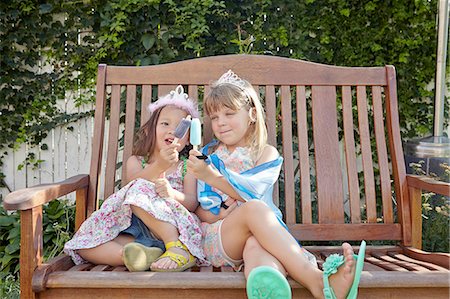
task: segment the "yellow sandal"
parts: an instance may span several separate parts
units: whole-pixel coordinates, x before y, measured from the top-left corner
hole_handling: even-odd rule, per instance
[[[190,253],[188,249],[181,241],[177,240],[178,241],[169,242],[165,245],[166,249],[165,253],[160,256],[155,262],[159,260],[164,258],[168,258],[176,263],[177,263],[178,267],[173,269],[163,269],[151,267],[151,271],[158,272],[181,272],[195,265],[196,261],[195,257]],[[168,250],[173,247],[180,248],[189,254],[189,260],[181,254],[170,251]]]

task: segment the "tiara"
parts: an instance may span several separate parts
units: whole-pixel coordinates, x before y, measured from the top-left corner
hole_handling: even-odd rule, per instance
[[[184,89],[182,85],[178,85],[175,90],[170,91],[168,94],[160,98],[155,102],[151,103],[148,107],[148,110],[152,113],[156,110],[162,107],[169,105],[175,106],[185,111],[194,118],[197,118],[199,115],[198,110],[195,103],[190,99],[186,93],[184,93]]]
[[[220,84],[226,83],[234,85],[242,89],[244,89],[245,85],[245,81],[243,80],[236,74],[231,70],[229,70],[221,76],[218,80],[217,83]]]

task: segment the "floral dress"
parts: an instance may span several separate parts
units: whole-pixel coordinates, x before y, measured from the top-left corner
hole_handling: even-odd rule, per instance
[[[72,257],[75,264],[80,264],[85,262],[81,256],[77,254],[76,250],[96,247],[114,239],[124,230],[130,226],[132,213],[130,204],[141,208],[157,219],[170,223],[178,229],[180,235],[179,239],[197,259],[198,265],[208,265],[202,247],[202,242],[201,238],[202,232],[199,219],[196,215],[190,212],[179,202],[171,198],[162,198],[156,193],[154,183],[143,179],[137,179],[132,181],[122,188],[116,193],[110,196],[103,204],[100,209],[96,211],[87,219],[83,223],[72,239],[65,244],[64,252]],[[182,182],[183,163],[179,163],[177,168],[174,172],[166,174],[166,178],[174,189],[183,192],[183,180]]]

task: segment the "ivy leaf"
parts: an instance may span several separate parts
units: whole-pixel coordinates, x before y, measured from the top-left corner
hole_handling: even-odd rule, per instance
[[[148,50],[153,46],[155,42],[155,36],[147,33],[142,36],[141,41],[145,49]]]
[[[12,217],[8,216],[0,216],[0,226],[8,226],[16,222],[16,219]]]
[[[52,6],[52,5],[47,3],[45,4],[41,4],[39,7],[39,14],[45,14],[51,12],[53,7]]]
[[[350,9],[342,9],[338,12],[340,12],[340,14],[346,17],[349,17],[350,15]]]

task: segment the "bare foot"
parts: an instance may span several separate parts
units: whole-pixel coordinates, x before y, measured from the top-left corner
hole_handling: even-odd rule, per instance
[[[346,298],[349,291],[353,282],[355,274],[356,262],[354,258],[354,252],[350,244],[346,243],[342,244],[344,259],[344,264],[338,269],[337,273],[330,276],[329,279],[331,288],[334,290],[335,294],[338,299],[342,298]]]
[[[156,269],[174,269],[178,267],[178,264],[172,260],[168,257],[164,257],[152,263],[151,268]],[[183,255],[188,261],[189,259],[189,254],[184,250],[180,248],[175,247],[171,247],[168,251],[171,251],[175,253]]]

